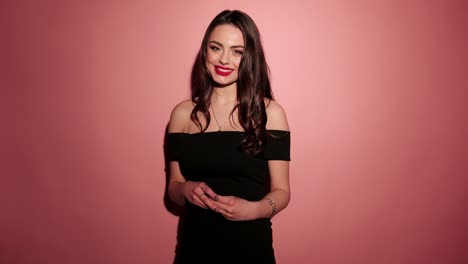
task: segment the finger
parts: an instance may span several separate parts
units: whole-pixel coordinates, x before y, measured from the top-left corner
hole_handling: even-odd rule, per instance
[[[232,205],[234,204],[234,200],[232,196],[225,196],[217,195],[217,199],[212,199],[219,203],[221,203],[225,205]]]
[[[202,189],[212,200],[217,201],[219,196],[208,186],[206,185],[202,185]]]
[[[206,208],[215,209],[216,207],[213,202],[211,198],[207,194],[207,192],[215,193],[203,182],[200,182],[199,186],[200,188],[201,189],[196,191],[200,193],[198,194],[197,194],[201,201],[205,204]]]
[[[197,187],[197,189],[196,187],[198,193],[200,194],[198,195],[203,195],[201,194],[205,193],[205,188],[206,190],[207,186],[204,182],[200,182],[200,183]]]
[[[205,194],[207,193],[203,193],[203,194],[199,196],[199,199],[209,208],[213,210],[216,208],[216,205],[215,205],[213,200],[209,197]]]
[[[233,214],[233,207],[230,205],[228,205],[224,203],[222,203],[218,201],[219,202],[214,202],[214,205],[215,207],[220,209],[221,211],[221,212],[229,214]]]
[[[209,208],[202,200],[198,198],[197,201],[196,205],[197,205],[202,208],[207,209]]]
[[[200,202],[201,200],[201,199],[205,194],[204,190],[203,189],[204,184],[203,182],[197,185],[197,186],[193,188],[192,192],[192,196],[195,197],[199,198]]]
[[[193,194],[192,198],[192,202],[193,204],[203,208],[206,209],[208,208],[202,200],[203,199],[200,199],[204,197],[199,198],[201,197],[195,194]]]
[[[215,211],[216,212],[224,216],[225,218],[230,219],[233,217],[233,214],[230,213],[220,208],[216,208]]]

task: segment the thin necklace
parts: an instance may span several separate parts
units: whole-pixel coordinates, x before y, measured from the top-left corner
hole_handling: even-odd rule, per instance
[[[217,119],[216,115],[214,111],[214,107],[212,104],[211,108],[215,121],[218,127],[219,127],[218,132],[221,131],[222,128],[226,123],[230,116],[230,115],[227,116],[223,122],[221,126]]]

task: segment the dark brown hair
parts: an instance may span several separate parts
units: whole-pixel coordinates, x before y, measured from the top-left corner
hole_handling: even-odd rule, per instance
[[[191,114],[191,120],[197,124],[203,133],[206,130],[211,120],[209,109],[211,102],[211,96],[213,89],[212,80],[205,65],[209,38],[212,31],[219,25],[228,24],[235,26],[242,32],[244,40],[244,49],[239,68],[239,76],[237,82],[237,103],[231,114],[238,108],[238,116],[240,124],[245,131],[241,146],[243,150],[250,154],[257,155],[263,151],[266,135],[266,124],[267,120],[265,103],[264,99],[268,99],[273,100],[269,77],[269,70],[265,58],[259,31],[253,20],[246,14],[237,10],[226,10],[218,14],[209,25],[203,38],[201,46],[193,66],[191,77],[192,100],[195,106]],[[197,115],[198,112],[202,113],[206,120],[206,125],[203,127]]]

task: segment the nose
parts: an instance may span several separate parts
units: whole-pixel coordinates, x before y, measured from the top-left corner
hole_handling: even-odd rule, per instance
[[[220,63],[224,65],[228,64],[230,59],[229,56],[229,52],[230,51],[226,50],[222,52],[220,59]]]

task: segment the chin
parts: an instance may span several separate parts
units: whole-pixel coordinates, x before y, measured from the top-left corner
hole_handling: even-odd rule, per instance
[[[233,83],[237,82],[237,79],[218,78],[214,78],[212,77],[211,79],[213,83],[214,86],[219,87],[224,87],[232,85]]]
[[[213,85],[218,88],[223,88],[231,85],[237,81],[227,82],[218,82],[215,80],[211,80],[213,81]]]

